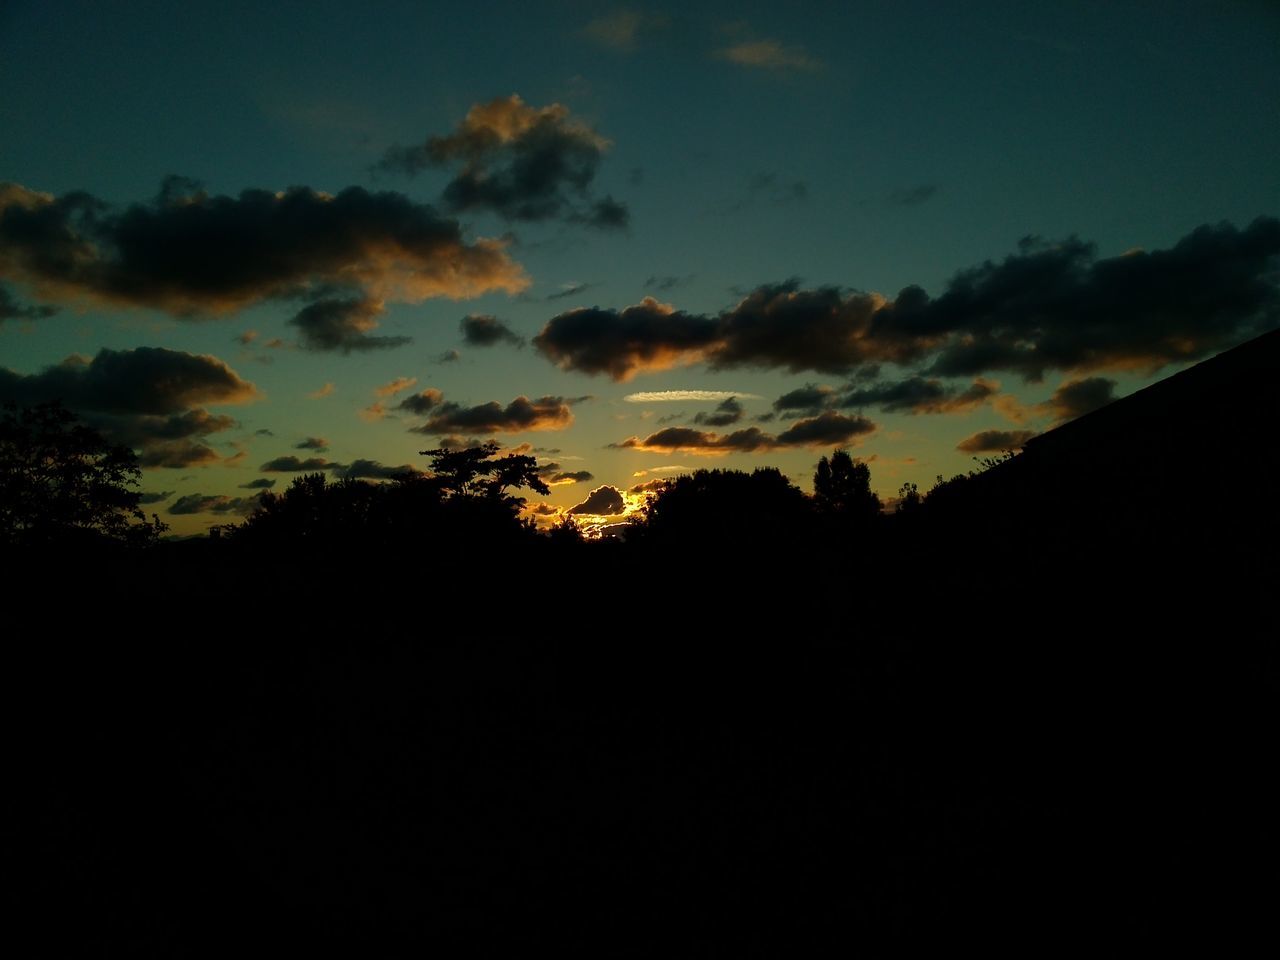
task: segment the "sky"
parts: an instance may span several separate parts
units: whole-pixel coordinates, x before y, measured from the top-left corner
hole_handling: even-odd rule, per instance
[[[553,493],[529,499],[544,524],[567,510],[586,523],[623,518],[652,480],[699,468],[776,466],[807,490],[817,458],[842,447],[869,464],[874,487],[887,501],[908,481],[920,487],[1280,324],[1280,13],[1271,2],[707,4],[197,3],[45,3],[0,4],[0,402],[60,399],[109,437],[139,451],[149,505],[179,535],[240,519],[263,490],[281,491],[303,470],[376,480],[430,464],[424,450],[488,440],[537,457]]]

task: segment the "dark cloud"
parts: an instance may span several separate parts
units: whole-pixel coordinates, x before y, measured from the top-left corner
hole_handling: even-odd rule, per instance
[[[533,340],[535,348],[563,369],[606,374],[616,381],[626,381],[638,371],[664,369],[697,359],[717,342],[718,326],[715,320],[676,311],[652,298],[646,296],[640,304],[617,311],[597,308],[579,308],[554,317]]]
[[[272,459],[262,464],[260,468],[261,472],[293,472],[339,470],[345,469],[347,465],[317,457],[301,459],[293,455],[287,455]]]
[[[470,449],[482,446],[485,441],[478,437],[465,437],[458,435],[449,435],[442,437],[436,441],[437,447],[444,450],[459,450]]]
[[[877,429],[875,424],[862,417],[848,417],[833,411],[827,411],[816,417],[797,421],[789,428],[776,436],[764,432],[757,427],[751,427],[723,435],[700,431],[689,427],[667,427],[643,439],[632,437],[611,447],[621,449],[638,449],[664,453],[683,452],[707,455],[717,455],[734,452],[764,451],[789,447],[826,446],[849,444]]]
[[[836,446],[849,443],[859,437],[873,432],[877,426],[865,417],[849,417],[833,411],[827,411],[816,417],[797,421],[790,427],[777,436],[777,446]]]
[[[344,479],[393,479],[411,475],[421,475],[422,471],[408,464],[397,466],[384,465],[377,461],[364,459],[357,459],[347,466],[335,465],[335,475]]]
[[[713,412],[699,412],[694,419],[694,424],[716,427],[722,427],[734,424],[742,419],[744,415],[744,408],[736,398],[731,397],[718,404]]]
[[[415,414],[424,415],[437,408],[443,403],[443,395],[441,391],[435,388],[429,388],[417,394],[406,397],[398,404],[396,409],[403,409]]]
[[[1156,368],[1169,363],[1194,360],[1280,325],[1280,220],[1263,216],[1241,231],[1228,224],[1200,227],[1167,250],[1098,259],[1093,246],[1072,238],[1056,245],[1025,239],[1016,255],[957,273],[936,300],[914,285],[901,290],[896,299],[830,287],[803,290],[795,280],[758,287],[732,308],[716,316],[683,313],[650,298],[620,311],[596,308],[570,311],[552,318],[533,341],[538,350],[560,367],[625,380],[637,373],[703,360],[716,370],[744,366],[855,375],[883,362],[924,367],[923,375],[941,377],[973,376],[1004,368],[1036,381],[1049,369]]]
[[[143,467],[183,467],[220,462],[223,458],[200,438],[236,426],[235,419],[190,406],[197,403],[245,403],[259,397],[256,388],[216,357],[148,347],[122,351],[103,349],[91,359],[74,355],[36,374],[24,375],[0,368],[0,401],[26,405],[58,400],[111,440],[137,450]]]
[[[569,405],[583,398],[566,398],[558,396],[545,396],[534,400],[519,395],[505,407],[494,401],[467,408],[453,402],[444,402],[435,407],[426,424],[413,428],[415,432],[430,434],[471,433],[479,434],[516,433],[528,431],[565,429],[573,423],[573,414]]]
[[[662,452],[672,452],[681,451],[700,454],[718,454],[773,449],[776,445],[775,438],[754,427],[723,435],[700,431],[689,427],[668,427],[654,433],[643,439],[634,437],[609,446],[620,449],[638,449]]]
[[[545,475],[546,481],[551,484],[589,482],[594,479],[593,474],[588,471],[568,471],[558,470]]]
[[[934,184],[923,184],[913,187],[895,189],[890,195],[890,203],[900,206],[915,206],[926,202],[934,197],[938,193],[939,187]]]
[[[1099,377],[1092,377],[1068,382],[1060,386],[1043,406],[1057,420],[1062,421],[1071,420],[1111,403],[1115,399],[1114,392],[1116,381]]]
[[[269,299],[328,296],[339,290],[360,292],[353,302],[393,299],[414,303],[432,297],[465,298],[500,289],[516,294],[529,282],[496,241],[465,242],[459,225],[401,194],[351,187],[333,196],[299,186],[285,191],[247,190],[233,198],[174,188],[171,180],[156,201],[115,210],[87,193],[75,192],[55,197],[12,184],[0,184],[0,277],[28,284],[44,301],[158,308],[178,317],[206,316],[240,309]]]
[[[162,502],[169,499],[175,491],[164,491],[162,492],[145,492],[140,495],[140,504],[145,505],[150,505]]]
[[[168,513],[172,515],[188,515],[200,513],[230,514],[245,515],[252,512],[259,504],[258,496],[232,498],[224,495],[204,495],[196,493],[179,497],[169,508]]]
[[[0,284],[0,323],[8,319],[21,319],[30,320],[46,318],[55,314],[58,310],[48,306],[24,304],[17,300],[7,286]]]
[[[119,351],[103,348],[90,360],[75,354],[37,374],[24,375],[0,368],[0,398],[26,405],[57,399],[72,409],[125,414],[170,414],[196,403],[244,403],[257,398],[257,389],[216,357],[150,347]]]
[[[301,345],[307,350],[349,353],[356,351],[395,348],[412,342],[412,338],[405,336],[373,336],[368,332],[378,327],[378,318],[384,311],[383,302],[363,297],[335,297],[319,299],[302,308],[288,323],[299,328],[301,336]]]
[[[329,442],[327,439],[318,437],[309,437],[295,445],[295,449],[304,450],[313,450],[321,453],[326,452],[329,448]]]
[[[649,289],[655,289],[661,291],[666,291],[691,282],[696,278],[696,274],[688,274],[686,275],[652,275],[645,281],[644,288]]]
[[[273,478],[257,478],[239,486],[244,489],[257,489],[261,490],[273,488],[277,481]]]
[[[832,387],[807,384],[805,386],[788,392],[777,399],[773,405],[776,411],[785,412],[800,410],[816,412],[821,409],[829,406],[834,402],[836,395],[835,391]]]
[[[548,301],[552,301],[576,296],[597,285],[590,283],[572,283],[564,286],[560,290],[547,295],[545,299]]]
[[[568,509],[567,513],[574,515],[584,515],[607,516],[621,514],[625,509],[625,500],[622,493],[615,487],[607,485],[593,489],[584,501]]]
[[[795,373],[808,370],[831,373],[845,373],[866,361],[885,359],[909,359],[909,351],[892,350],[893,356],[885,358],[883,352],[892,348],[885,344],[873,349],[866,336],[885,301],[876,295],[857,292],[845,294],[832,286],[803,291],[795,279],[784,283],[760,286],[718,319],[718,341],[709,358],[715,368],[750,366],[766,368],[783,367]]]
[[[852,390],[840,396],[836,402],[839,407],[859,409],[866,407],[875,407],[884,412],[908,412],[914,414],[932,414],[965,412],[973,409],[997,394],[998,384],[980,378],[963,390],[936,379],[916,376],[907,379]]]
[[[585,124],[571,117],[567,108],[557,103],[540,109],[526,105],[517,94],[474,105],[453,133],[412,146],[392,146],[386,153],[378,169],[412,176],[429,168],[452,167],[458,171],[443,192],[443,204],[452,211],[490,210],[509,220],[534,221],[561,220],[605,228],[625,227],[628,217],[626,207],[609,196],[597,200],[591,188],[608,142]]]
[[[999,452],[1018,449],[1036,435],[1036,431],[1020,430],[1016,431],[988,430],[974,434],[957,445],[957,450],[968,453]]]
[[[747,183],[745,193],[738,199],[712,212],[723,214],[733,214],[753,206],[760,202],[776,204],[786,204],[808,200],[808,185],[802,180],[784,180],[775,172],[753,174]]]
[[[464,341],[470,346],[486,347],[505,342],[522,348],[526,341],[495,316],[471,314],[461,319],[460,326]]]
[[[530,512],[539,516],[551,516],[556,515],[560,512],[559,509],[547,503],[543,502],[534,505],[529,508]]]
[[[443,364],[454,363],[460,360],[461,356],[460,352],[454,348],[441,353],[434,358],[432,362],[439,364]]]
[[[670,481],[663,478],[655,478],[636,484],[629,488],[627,492],[634,495],[655,493],[665,487]]]
[[[1226,223],[1198,228],[1168,250],[1131,253],[1098,261],[1093,245],[1074,239],[1051,245],[1030,238],[1022,242],[1020,254],[966,271],[952,279],[945,294],[929,304],[917,324],[925,337],[939,331],[951,335],[932,367],[941,375],[970,374],[997,368],[1012,369],[1035,381],[1048,369],[1149,368],[1196,359],[1280,324],[1280,287],[1275,270],[1280,253],[1280,220],[1263,216],[1241,231]]]
[[[183,413],[167,416],[101,414],[90,412],[83,413],[85,420],[116,442],[127,445],[139,451],[140,465],[146,467],[179,468],[220,462],[224,459],[204,441],[207,436],[235,427],[238,423],[229,416],[211,414],[199,407]]]

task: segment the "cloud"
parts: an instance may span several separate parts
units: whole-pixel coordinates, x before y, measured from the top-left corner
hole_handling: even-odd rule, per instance
[[[999,452],[1018,449],[1038,433],[1034,431],[1024,430],[1015,431],[987,430],[975,434],[960,442],[955,449],[968,453]]]
[[[321,308],[294,319],[317,345],[326,343],[326,325],[372,323],[372,305],[387,300],[415,302],[437,297],[464,299],[497,290],[518,293],[530,281],[495,240],[464,241],[460,225],[397,193],[348,188],[334,196],[298,186],[279,192],[244,190],[237,198],[175,188],[171,177],[156,200],[116,209],[84,192],[57,197],[13,184],[0,184],[0,277],[24,283],[44,302],[156,308],[179,318],[197,318],[234,311],[268,300],[325,297],[329,303],[345,304],[336,319]],[[352,292],[349,299],[335,299],[334,291]]]
[[[211,464],[224,459],[201,439],[236,425],[230,416],[211,414],[194,404],[242,404],[259,398],[258,390],[218,358],[159,348],[145,347],[120,351],[102,349],[91,359],[74,354],[36,374],[24,375],[0,367],[0,401],[28,405],[58,400],[113,442],[137,449],[142,467],[179,467]]]
[[[277,481],[273,478],[257,478],[239,486],[244,489],[258,489],[260,490],[273,488]]]
[[[419,393],[405,398],[398,404],[397,409],[403,409],[415,414],[423,415],[439,407],[443,402],[443,393],[435,388],[427,388]]]
[[[566,512],[573,515],[610,516],[624,513],[626,502],[622,493],[616,488],[610,485],[605,485],[592,490],[584,501],[570,508]]]
[[[923,376],[956,377],[1009,369],[1034,382],[1051,369],[1086,371],[1105,368],[1137,368],[1151,372],[1166,364],[1194,360],[1280,325],[1280,289],[1276,265],[1280,255],[1280,220],[1262,216],[1242,231],[1228,224],[1199,227],[1169,249],[1098,259],[1093,246],[1073,238],[1053,245],[1031,238],[1023,241],[1017,254],[956,273],[937,299],[915,285],[903,289],[893,301],[878,294],[827,287],[805,290],[795,280],[757,287],[732,308],[715,316],[684,313],[650,298],[621,310],[594,308],[570,311],[549,319],[533,342],[540,352],[559,367],[625,381],[637,373],[703,361],[714,369],[745,367],[855,375],[883,363],[922,367]]]
[[[412,430],[426,434],[470,433],[475,434],[510,433],[565,429],[573,423],[571,404],[581,398],[566,398],[558,396],[546,396],[533,400],[523,395],[515,398],[504,408],[497,400],[467,408],[452,402],[442,402],[427,409],[432,413],[426,422]]]
[[[696,274],[691,273],[684,275],[651,275],[644,283],[645,289],[655,289],[661,291],[666,291],[691,282],[696,278]]]
[[[168,513],[172,515],[190,515],[200,513],[206,513],[248,515],[260,504],[257,496],[231,498],[225,495],[205,495],[197,493],[180,497],[169,508]]]
[[[409,388],[416,384],[417,380],[416,378],[402,376],[379,386],[374,389],[375,396],[380,398],[390,396]]]
[[[884,412],[907,412],[913,414],[961,413],[971,411],[996,395],[999,389],[998,383],[980,378],[963,390],[938,380],[916,376],[907,379],[852,390],[838,397],[835,404],[843,408],[875,407]]]
[[[913,187],[895,189],[890,195],[890,203],[899,206],[914,206],[924,203],[936,196],[939,189],[936,184],[923,184]]]
[[[356,459],[349,466],[333,465],[335,476],[345,479],[394,479],[410,475],[422,475],[422,471],[412,465],[388,466],[374,460]]]
[[[46,318],[55,314],[57,309],[47,306],[40,306],[23,304],[15,298],[11,291],[4,285],[0,283],[0,323],[8,319],[19,319],[30,320]]]
[[[547,295],[545,299],[548,301],[552,301],[576,296],[597,285],[592,283],[572,282],[574,283],[563,284],[560,290]]]
[[[494,316],[471,314],[461,319],[460,328],[465,342],[469,345],[479,347],[486,347],[505,342],[520,347],[524,346],[525,340]]]
[[[762,399],[759,395],[741,391],[681,390],[632,392],[624,397],[625,402],[635,403],[721,401],[733,398],[752,399]]]
[[[735,423],[741,420],[744,414],[744,409],[736,397],[730,397],[717,405],[714,412],[699,412],[694,419],[694,424],[716,427],[724,427]]]
[[[634,485],[627,489],[627,493],[633,495],[647,495],[655,493],[665,487],[669,480],[662,478],[655,478]]]
[[[775,400],[773,406],[776,411],[782,412],[794,410],[803,410],[815,412],[833,404],[837,395],[835,389],[828,386],[818,386],[811,383],[804,386],[788,392]]]
[[[797,421],[777,437],[777,446],[827,446],[848,444],[876,429],[876,424],[863,417],[849,417],[833,411],[827,411],[816,417]]]
[[[169,499],[175,491],[164,491],[162,492],[145,492],[140,495],[140,504],[145,505],[151,505],[162,502]]]
[[[1085,379],[1070,381],[1061,385],[1041,408],[1052,415],[1058,421],[1071,420],[1105,406],[1113,401],[1116,381],[1098,376]]]
[[[250,346],[258,337],[257,331],[251,330],[246,330],[232,339],[242,346]]]
[[[538,475],[546,481],[549,485],[566,484],[581,482],[589,482],[595,478],[589,471],[565,471],[560,463],[552,461],[540,465],[537,469]]]
[[[326,382],[321,388],[306,395],[311,399],[321,399],[332,395],[335,391],[335,385],[331,382]]]
[[[797,421],[787,430],[776,436],[764,432],[755,426],[721,435],[685,427],[667,427],[643,439],[634,437],[610,446],[617,449],[633,449],[665,453],[684,452],[701,455],[721,455],[736,452],[765,451],[788,447],[835,446],[851,444],[876,429],[875,424],[862,417],[847,417],[832,410],[815,417]]]
[[[548,503],[542,502],[533,505],[527,508],[532,514],[539,516],[554,516],[560,514],[560,509]]]
[[[161,415],[100,413],[91,411],[81,412],[84,419],[114,442],[126,445],[138,451],[140,465],[144,467],[178,468],[222,462],[229,464],[242,455],[224,459],[203,440],[211,434],[224,431],[237,425],[233,418],[223,415],[214,415],[201,408],[195,408],[180,414]]]
[[[24,375],[0,368],[0,397],[25,405],[58,399],[71,409],[123,414],[171,414],[197,403],[239,404],[258,399],[257,389],[216,357],[152,347],[141,347],[129,350],[101,349],[91,360],[75,354],[37,374]]]
[[[561,368],[594,374],[604,373],[616,381],[626,381],[639,371],[668,369],[680,363],[690,363],[699,359],[718,342],[718,325],[714,319],[683,313],[650,297],[646,297],[638,304],[618,311],[593,307],[572,310],[552,318],[532,341],[536,349]]]
[[[329,442],[326,438],[313,437],[309,437],[295,445],[295,449],[304,450],[313,450],[317,452],[326,452],[329,448]]]
[[[301,459],[294,455],[287,455],[272,459],[262,464],[260,468],[261,472],[293,472],[339,470],[344,469],[347,465],[316,457]]]
[[[715,57],[741,66],[778,71],[795,71],[814,72],[822,69],[824,63],[810,55],[800,45],[786,45],[771,39],[737,43],[714,52]]]
[[[303,307],[288,323],[300,329],[302,346],[307,350],[349,353],[356,351],[395,348],[412,342],[412,338],[405,336],[373,336],[368,332],[378,327],[378,318],[384,311],[383,302],[363,297],[347,298],[323,298]]]
[[[597,200],[591,189],[603,153],[611,144],[584,123],[571,117],[568,109],[559,103],[541,108],[531,107],[515,94],[472,106],[462,123],[448,136],[430,138],[424,143],[411,146],[392,146],[386,153],[378,169],[412,175],[433,167],[456,167],[458,172],[442,193],[444,206],[451,211],[491,210],[507,220],[530,221],[560,220],[604,228],[625,227],[628,221],[627,208],[609,196]]]
[[[668,26],[670,21],[665,15],[644,12],[631,9],[619,9],[609,14],[593,19],[581,31],[582,35],[593,42],[605,47],[624,52],[631,52],[643,37],[664,29]]]
[[[456,349],[450,349],[445,351],[433,358],[432,362],[439,364],[443,364],[454,363],[460,360],[461,356],[460,352]]]

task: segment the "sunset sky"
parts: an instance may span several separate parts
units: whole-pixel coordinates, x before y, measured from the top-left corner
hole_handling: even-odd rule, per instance
[[[553,486],[550,507],[612,517],[635,485],[694,468],[777,466],[807,490],[816,459],[840,446],[870,463],[874,487],[887,499],[907,480],[922,486],[1280,323],[1280,6],[1265,2],[1167,2],[750,4],[152,3],[45,3],[0,4],[0,402],[59,398],[108,435],[140,451],[153,510],[180,535],[240,519],[262,489],[284,490],[300,469],[376,479],[403,465],[425,468],[424,449],[488,438],[539,457]]]

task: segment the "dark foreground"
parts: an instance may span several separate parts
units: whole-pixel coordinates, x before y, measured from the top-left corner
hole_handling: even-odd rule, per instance
[[[61,580],[66,604],[9,633],[7,729],[25,920],[34,920],[50,955],[75,942],[140,954],[321,947],[386,957],[430,947],[481,953],[493,942],[546,943],[610,954],[704,954],[814,942],[841,949],[939,938],[1020,951],[1083,943],[1230,942],[1265,917],[1274,903],[1275,610],[1270,570],[1168,554],[1086,559],[1045,550],[1014,555],[996,545],[843,570],[826,558],[783,557],[718,567],[697,556],[577,555],[554,569],[517,556],[423,569],[393,564],[335,566],[219,552],[157,554],[144,569],[63,566],[27,574]]]

